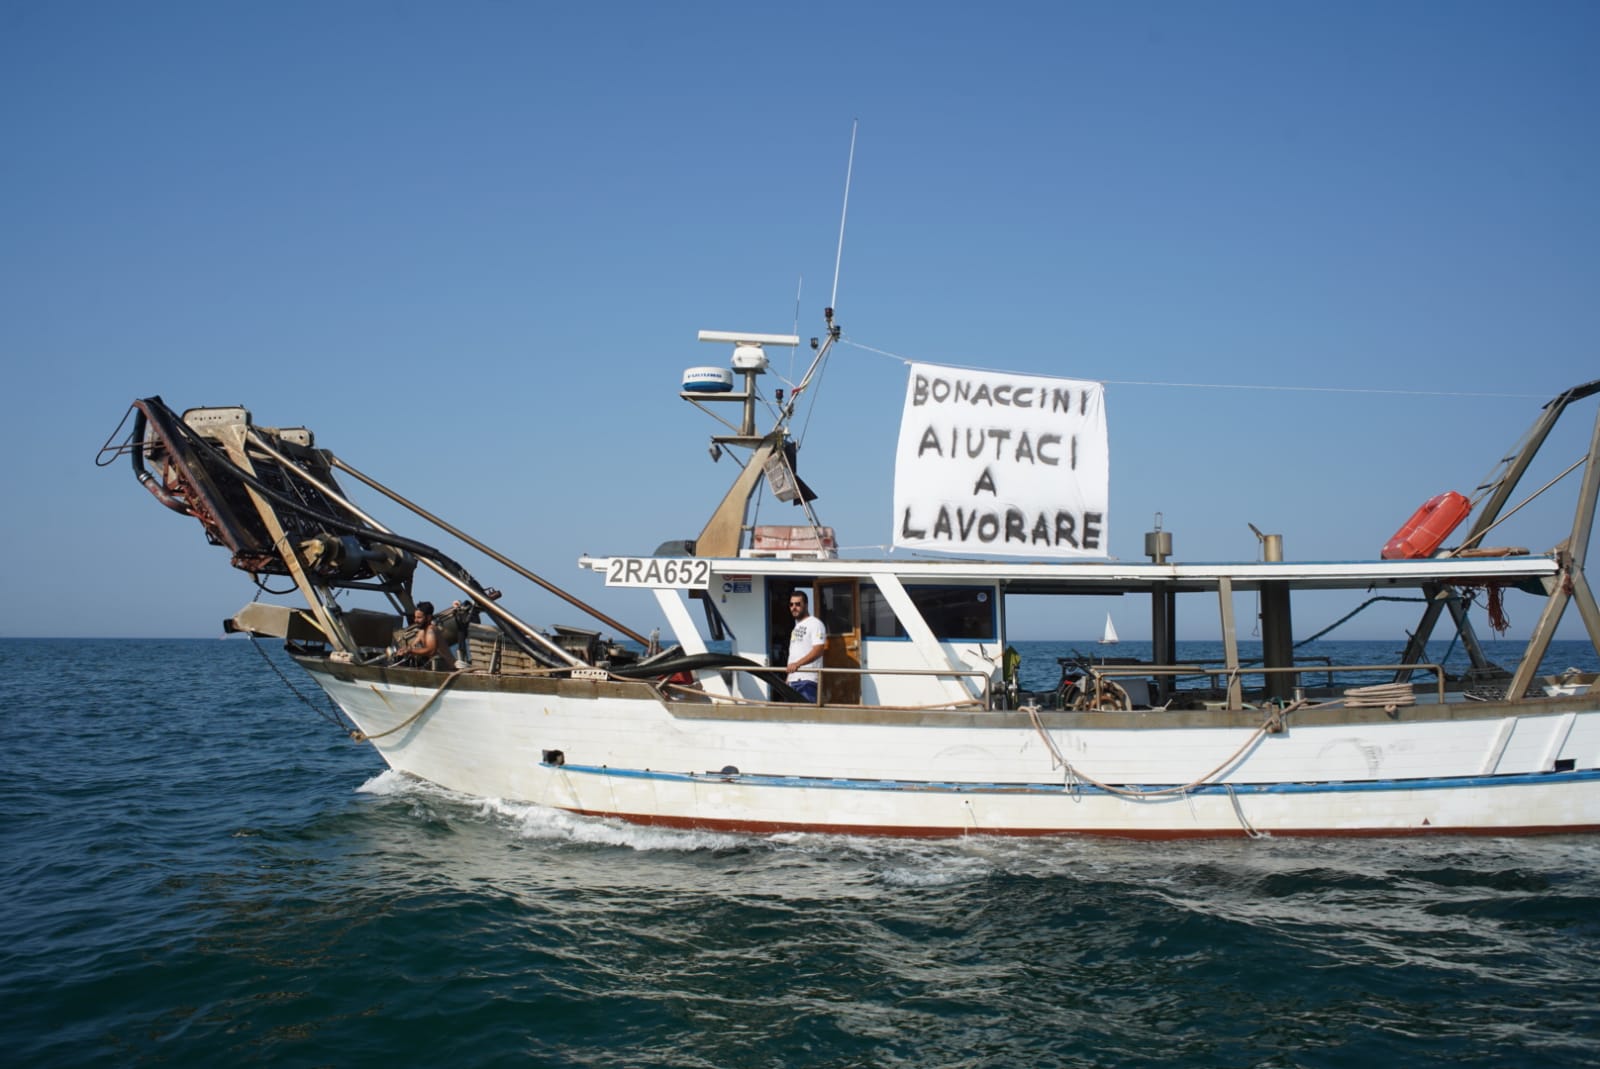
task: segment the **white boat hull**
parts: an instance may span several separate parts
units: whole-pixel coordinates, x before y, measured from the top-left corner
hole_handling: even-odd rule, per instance
[[[461,676],[443,689],[420,673],[334,666],[303,662],[393,768],[454,790],[652,825],[753,832],[809,831],[912,836],[1097,834],[1155,838],[1269,834],[1330,835],[1453,833],[1519,834],[1600,829],[1600,711],[1588,697],[1507,706],[1411,707],[1391,717],[1380,710],[1291,713],[1282,732],[1266,732],[1254,713],[1027,714],[1018,712],[896,711],[662,701],[646,684],[542,680],[503,684],[489,677]]]

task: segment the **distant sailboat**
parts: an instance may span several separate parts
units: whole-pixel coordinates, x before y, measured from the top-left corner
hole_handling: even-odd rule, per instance
[[[1110,613],[1108,613],[1106,619],[1103,636],[1099,641],[1099,645],[1113,645],[1118,643],[1119,639]]]

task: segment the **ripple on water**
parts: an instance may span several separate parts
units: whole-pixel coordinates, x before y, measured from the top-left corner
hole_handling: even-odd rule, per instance
[[[8,908],[0,911],[0,1038],[16,1064],[516,1062],[561,1066],[983,1066],[1521,1064],[1572,1066],[1600,1064],[1600,839],[1335,841],[1277,840],[1155,844],[1094,840],[870,841],[821,835],[745,836],[649,829],[445,792],[394,773],[326,727],[241,643],[81,644],[62,650],[0,642],[9,701],[0,860]]]

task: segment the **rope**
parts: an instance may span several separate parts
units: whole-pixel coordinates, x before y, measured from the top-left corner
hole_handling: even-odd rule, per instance
[[[271,659],[253,634],[248,636],[252,645],[271,669],[297,699],[352,740],[358,742],[370,741],[384,737],[399,731],[412,723],[431,707],[456,678],[473,671],[470,667],[458,668],[449,675],[417,711],[396,727],[375,735],[368,735],[340,718],[338,705],[327,699],[332,712],[315,704],[302,693]],[[534,675],[554,675],[571,669],[548,669],[527,674]],[[612,675],[608,674],[608,678],[614,681],[637,682]]]
[[[1247,836],[1252,839],[1263,839],[1268,837],[1267,833],[1261,832],[1252,825],[1245,816],[1234,788],[1232,784],[1223,784],[1228,795],[1236,816]]]
[[[1485,581],[1478,583],[1463,582],[1456,584],[1459,591],[1466,596],[1469,605],[1475,603],[1477,593],[1481,590],[1486,593],[1485,606],[1488,623],[1497,634],[1503,637],[1509,628],[1510,624],[1504,608],[1503,585],[1497,582]]]
[[[130,417],[136,411],[136,405],[130,404],[120,421],[99,451],[95,459],[96,466],[105,467],[115,462],[135,448],[131,435],[119,445],[113,447],[112,443],[120,433]]]
[[[1409,390],[1360,387],[1287,386],[1283,385],[1206,383],[1168,381],[1114,380],[1095,380],[1105,385],[1174,387],[1182,388],[1250,390],[1285,392],[1338,393],[1391,395],[1418,397],[1454,397],[1499,399],[1514,398],[1545,400],[1548,395]],[[929,362],[869,346],[849,338],[842,338],[841,343],[908,364]],[[967,365],[941,364],[940,366],[961,370],[1002,373],[1015,373],[1015,369],[998,369]]]
[[[1345,704],[1346,708],[1380,707],[1392,714],[1402,705],[1411,705],[1415,703],[1414,689],[1410,683],[1393,683],[1351,688],[1344,690]]]
[[[797,441],[797,446],[803,446],[810,422],[817,406],[816,401],[827,368],[827,357],[825,354],[817,371],[815,382],[811,389],[805,419],[802,424]]]
[[[352,731],[352,738],[356,741],[371,741],[385,737],[399,731],[408,726],[424,714],[437,700],[456,678],[465,673],[466,669],[457,669],[448,676],[428,699],[409,717],[393,728],[375,735],[369,735],[358,730]]]
[[[1280,711],[1274,709],[1267,719],[1258,727],[1232,755],[1208,772],[1184,785],[1150,790],[1140,790],[1111,786],[1084,774],[1070,763],[1061,753],[1042,724],[1037,705],[1024,706],[1036,730],[1045,743],[1052,756],[1052,769],[1059,767],[1066,769],[1069,786],[1080,781],[1117,796],[1135,798],[1148,798],[1185,793],[1200,786],[1223,769],[1231,765],[1262,736],[1273,731],[1275,726],[1281,731],[1281,714],[1299,707],[1305,703],[1294,703]]]
[[[248,636],[252,645],[267,664],[296,698],[343,733],[354,739],[361,733],[340,719],[337,710],[332,714],[315,704],[299,691],[292,682],[271,659],[261,646],[254,634]],[[329,704],[333,705],[330,698]]]
[[[1519,511],[1584,463],[1588,456],[1581,456],[1578,460],[1509,510],[1502,512],[1494,522],[1470,537],[1454,550],[1447,552],[1444,556],[1462,556],[1472,543],[1479,542],[1490,532],[1508,520]],[[1504,483],[1505,475],[1497,477],[1493,474],[1478,488],[1480,492],[1471,502],[1474,508],[1486,497],[1498,489]],[[1527,440],[1526,435],[1514,454],[1520,453]],[[1509,471],[1508,462],[1512,459],[1509,455],[1502,463],[1502,467]]]

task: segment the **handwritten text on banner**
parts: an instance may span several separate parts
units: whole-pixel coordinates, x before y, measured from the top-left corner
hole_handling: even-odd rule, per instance
[[[894,546],[1038,558],[1106,556],[1110,468],[1102,383],[912,364],[898,442],[894,498]]]

